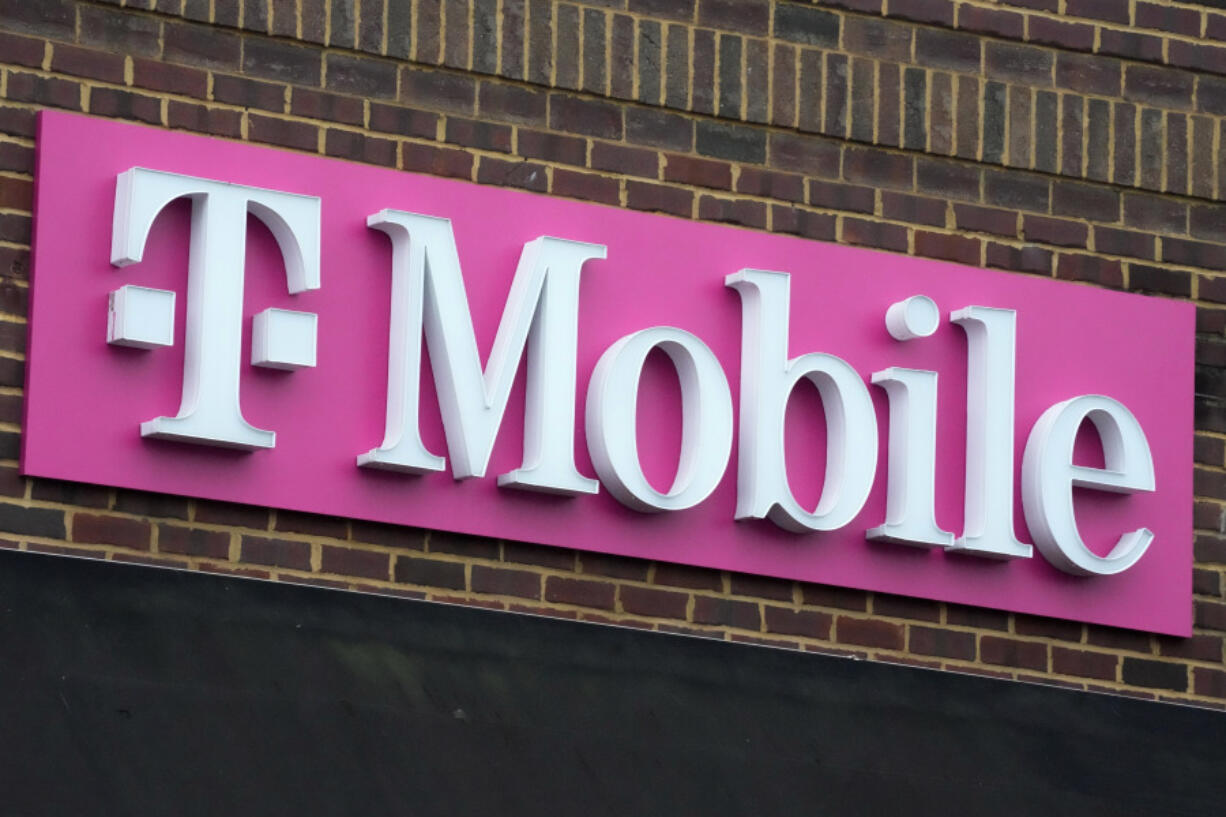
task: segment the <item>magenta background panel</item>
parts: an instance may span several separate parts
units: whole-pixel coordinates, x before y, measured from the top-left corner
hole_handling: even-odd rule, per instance
[[[1190,634],[1194,308],[1184,303],[564,200],[60,113],[42,112],[40,121],[23,471],[34,475],[470,533],[928,598],[1173,634]],[[1078,491],[1078,516],[1086,540],[1101,554],[1122,532],[1146,525],[1157,537],[1140,563],[1117,577],[1077,578],[1058,572],[1040,557],[1006,562],[865,541],[864,531],[884,521],[888,422],[884,392],[872,386],[881,442],[875,487],[861,515],[840,531],[797,536],[765,522],[734,522],[736,453],[717,491],[699,507],[678,513],[645,515],[624,508],[608,495],[562,499],[497,488],[495,476],[518,466],[522,448],[522,370],[485,478],[456,483],[447,472],[415,477],[356,468],[355,458],[384,439],[391,248],[386,235],[366,228],[366,216],[387,207],[452,219],[482,355],[490,349],[522,245],[540,234],[608,245],[608,258],[584,267],[580,311],[577,461],[582,472],[593,475],[582,430],[584,395],[595,362],[606,347],[629,332],[655,325],[675,325],[703,338],[722,362],[737,400],[741,326],[739,297],[722,280],[744,266],[792,273],[791,356],[819,350],[845,358],[864,378],[891,365],[939,371],[937,519],[942,528],[962,533],[967,341],[947,313],[970,304],[1018,310],[1016,465],[1030,428],[1047,406],[1083,393],[1104,393],[1128,405],[1145,429],[1154,455],[1158,491],[1129,497]],[[269,306],[319,313],[318,366],[291,373],[243,367],[242,406],[248,422],[277,431],[276,449],[245,453],[140,438],[140,422],[178,412],[182,383],[189,208],[181,201],[157,218],[142,262],[120,270],[109,263],[116,175],[137,166],[322,197],[322,289],[291,297],[273,237],[253,218],[249,228],[244,361],[249,360],[250,317]],[[147,352],[105,343],[108,292],[128,283],[178,291],[175,346]],[[662,486],[670,481],[679,444],[679,390],[670,368],[652,360],[640,396],[641,447],[646,472]],[[817,500],[824,459],[824,425],[816,392],[804,386],[789,407],[789,466],[796,495],[811,507]],[[900,343],[886,333],[883,314],[891,303],[919,292],[934,298],[946,319],[933,337]],[[432,381],[425,375],[421,433],[431,451],[446,454]],[[1015,524],[1020,539],[1030,542],[1018,499]],[[1102,454],[1089,443],[1080,448],[1087,465]]]

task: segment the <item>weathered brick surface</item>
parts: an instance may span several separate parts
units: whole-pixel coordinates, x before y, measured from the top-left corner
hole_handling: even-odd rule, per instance
[[[584,0],[411,0],[104,2],[100,0],[0,0],[0,388],[0,525],[4,546],[370,590],[716,637],[1207,703],[1226,701],[1226,205],[1226,8],[1205,4],[1094,0],[846,0],[817,4],[788,0]],[[438,532],[18,477],[36,111],[45,106],[607,204],[1193,301],[1198,305],[1194,636],[1177,639],[952,605]]]

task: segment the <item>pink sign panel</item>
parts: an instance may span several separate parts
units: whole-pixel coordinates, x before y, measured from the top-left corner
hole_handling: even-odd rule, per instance
[[[42,112],[37,143],[36,211],[22,469],[30,475],[409,525],[884,592],[1171,634],[1190,634],[1194,308],[1186,303],[625,210],[72,115]],[[394,236],[385,210],[449,220],[472,322],[469,332],[486,369],[504,315],[536,315],[482,476],[456,480],[457,451],[446,433],[433,373],[446,363],[435,343],[414,344],[444,286],[442,243],[429,250],[424,300],[396,294],[411,319],[398,347],[393,330],[393,264]],[[743,269],[788,273],[786,360],[817,352],[846,362],[851,378],[838,393],[805,380],[784,397],[782,486],[815,517],[842,486],[851,519],[820,531],[737,513],[748,435],[743,354],[747,341],[774,328],[744,320],[748,290],[725,282]],[[539,492],[499,484],[499,476],[523,467],[533,354],[554,354],[564,343],[533,351],[546,312],[511,286],[545,236],[604,247],[581,262],[571,392],[560,415],[572,419],[573,467],[595,492]],[[1087,571],[1038,547],[1022,464],[1028,441],[1056,439],[1051,409],[1083,395],[1102,395],[1115,421],[1074,424],[1076,450],[1030,486],[1035,493],[1059,474],[1116,472],[1125,458],[1139,482],[1126,489],[1064,488],[1075,512],[1059,516],[1060,490],[1051,493],[1050,521],[1084,540],[1082,560],[1105,565],[1121,535],[1153,533],[1127,569]],[[225,341],[213,286],[246,243],[233,324],[239,410],[247,425],[268,432],[253,445],[220,447],[158,425],[225,390],[214,345],[203,350],[203,375],[189,353],[191,325]],[[992,555],[970,549],[868,538],[887,518],[887,496],[896,478],[921,516],[925,483],[935,526],[957,539],[986,524],[1012,533],[1026,554]],[[908,432],[913,448],[890,475],[891,451],[909,436],[891,432],[891,393],[872,376],[892,369],[936,372],[934,466],[903,483],[902,463],[924,461],[921,419]],[[655,327],[714,357],[700,411],[683,410],[687,370],[663,343],[647,353],[636,398],[596,363],[622,339]],[[420,385],[419,439],[447,467],[418,474],[357,461],[389,441],[389,366],[407,366],[404,388]],[[255,199],[221,242],[222,206],[206,220],[199,186],[217,182],[297,195],[301,209],[283,218]],[[651,511],[626,500],[626,491],[668,496],[687,437],[699,439],[690,481],[714,486],[689,507]],[[637,429],[637,440],[602,455],[585,421],[598,392]],[[885,324],[890,306],[922,294],[938,308],[931,326],[903,340]],[[1015,371],[1007,375],[1009,335],[998,327],[976,348],[967,308],[1014,317]],[[639,462],[650,488],[620,488],[601,470],[600,457]],[[717,428],[721,369],[731,410],[731,440],[695,428]],[[549,310],[562,303],[561,273],[549,268]],[[977,466],[984,448],[1006,454],[985,472]],[[406,246],[418,249],[426,221],[417,220]],[[827,439],[847,449],[828,469]],[[862,505],[850,496],[855,478],[866,479]],[[1152,456],[1152,490],[1145,490],[1145,450]],[[165,201],[138,215],[156,187]],[[188,264],[214,246],[209,264]],[[595,373],[609,388],[588,390]],[[1004,504],[987,507],[1004,484]]]

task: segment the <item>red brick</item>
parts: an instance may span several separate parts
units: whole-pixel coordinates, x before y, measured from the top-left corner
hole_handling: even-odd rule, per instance
[[[875,593],[873,599],[873,611],[874,615],[935,622],[940,620],[941,611],[938,603],[927,600],[882,593]]]
[[[794,582],[787,580],[770,577],[732,573],[730,577],[730,592],[734,595],[748,596],[756,598],[766,598],[789,602],[793,600]]]
[[[964,159],[978,159],[980,123],[979,104],[980,91],[978,78],[969,76],[958,76],[956,96],[956,139],[955,154]]]
[[[514,79],[525,79],[526,44],[524,34],[526,0],[504,0],[501,11],[502,20],[501,70],[496,73]],[[407,30],[411,25],[409,18],[411,7],[400,4],[407,40]],[[402,55],[407,57],[409,52],[407,41]],[[391,10],[396,4],[391,4],[389,8],[389,15],[395,13]],[[400,56],[394,50],[391,56]],[[630,48],[631,56],[634,49]]]
[[[740,633],[729,633],[729,642],[796,650],[800,648],[800,642],[790,639],[786,639],[768,638],[760,636],[752,636]]]
[[[836,640],[840,643],[885,649],[902,650],[904,646],[904,627],[900,624],[872,619],[861,619],[844,616],[838,616],[836,623]]]
[[[608,610],[613,610],[615,606],[616,586],[606,582],[550,576],[546,578],[545,600],[552,603],[569,604]]]
[[[908,646],[909,652],[961,660],[975,660],[975,637],[974,633],[914,625],[909,628]]]
[[[6,177],[0,177],[0,207],[20,210],[28,212],[32,210],[33,198],[33,186],[31,181],[24,179],[17,179]],[[24,264],[28,269],[28,253],[20,251],[27,260]],[[26,277],[13,275],[9,277]]]
[[[724,29],[750,35],[763,35],[768,33],[771,4],[766,0],[699,0],[697,20],[700,25]]]
[[[401,100],[417,106],[470,115],[474,114],[476,103],[476,82],[469,77],[440,71],[424,70],[405,65],[401,74]]]
[[[717,198],[712,196],[702,195],[699,202],[699,219],[721,222],[760,229],[764,229],[766,225],[766,205],[760,202]]]
[[[635,181],[628,181],[626,185],[627,197],[627,206],[633,209],[662,212],[684,217],[691,215],[694,196],[693,192],[681,188]]]
[[[396,560],[394,568],[394,580],[399,583],[421,585],[430,587],[460,590],[465,589],[465,566],[461,563],[432,559],[400,556]]]
[[[1162,59],[1162,38],[1131,31],[1120,31],[1110,28],[1102,28],[1098,45],[1098,52],[1105,54],[1113,54],[1117,56],[1126,56],[1130,59],[1149,61],[1159,64]]]
[[[243,38],[243,49],[242,70],[244,74],[264,79],[293,84],[320,86],[323,65],[321,52],[314,48],[301,46],[274,39],[247,36]]]
[[[534,162],[518,161],[509,161],[482,155],[477,170],[477,182],[501,186],[516,187],[537,192],[546,192],[548,187],[548,178],[545,166]]]
[[[352,541],[420,551],[425,547],[425,532],[419,528],[355,520],[350,520],[350,537]]]
[[[906,189],[911,189],[913,182],[913,173],[914,161],[911,156],[899,153],[893,153],[867,148],[849,148],[844,151],[843,176],[846,181],[868,185]]]
[[[133,62],[133,84],[138,87],[156,91],[178,94],[202,99],[206,96],[208,80],[207,72],[201,69],[175,65],[164,62],[137,58]]]
[[[158,548],[160,552],[219,559],[228,559],[230,547],[230,536],[229,532],[160,524],[158,531]]]
[[[923,157],[916,160],[916,188],[919,192],[972,202],[979,201],[982,181],[982,174],[980,168],[960,162]]]
[[[648,16],[678,20],[693,20],[697,0],[629,0],[628,9],[632,12],[637,12]]]
[[[482,81],[478,87],[478,108],[482,117],[521,124],[541,126],[546,124],[548,108],[548,94],[544,91],[501,83]]]
[[[553,172],[551,192],[556,195],[593,201],[614,205],[618,204],[620,199],[620,184],[617,178],[559,168],[555,168]]]
[[[872,187],[810,180],[808,184],[808,194],[809,204],[819,207],[862,213],[871,213],[875,210],[876,192]]]
[[[1151,260],[1155,259],[1156,249],[1155,236],[1143,232],[1115,229],[1095,225],[1094,229],[1095,243],[1095,250],[1100,253],[1129,256]]]
[[[262,530],[267,528],[270,515],[267,508],[197,499],[194,520],[200,522],[250,528]]]
[[[237,138],[241,135],[241,113],[234,110],[206,107],[208,106],[169,100],[167,112],[167,123],[169,127],[183,129],[226,137]]]
[[[541,599],[541,575],[531,571],[481,565],[472,565],[471,588],[473,592],[501,595],[508,595],[522,598]]]
[[[1078,622],[1023,614],[1015,614],[1015,625],[1014,630],[1017,634],[1027,636],[1036,636],[1075,642],[1081,641],[1083,625]]]
[[[243,536],[241,542],[241,561],[246,562],[306,571],[310,569],[310,545],[306,542],[264,537]]]
[[[293,115],[359,126],[364,124],[363,100],[308,88],[293,88],[292,93],[290,110]],[[372,105],[371,120],[371,128],[380,129],[375,123],[376,115],[375,110],[376,106],[382,114],[389,106],[378,104]],[[422,134],[414,133],[402,133],[406,136],[417,136]],[[431,137],[435,134],[432,126],[427,134]]]
[[[550,114],[549,118],[550,126],[557,130],[606,139],[618,140],[622,138],[623,130],[621,107],[609,102],[578,97],[565,94],[551,94],[549,101]]]
[[[771,209],[772,229],[777,232],[797,235],[816,240],[833,241],[837,234],[837,219],[833,215],[808,211],[793,207],[774,205]]]
[[[297,11],[293,0],[272,0],[270,30],[275,36],[294,37],[297,33]]]
[[[962,4],[959,9],[958,24],[960,28],[968,31],[1011,39],[1021,39],[1025,25],[1023,15],[1015,12],[999,9],[984,8]]]
[[[1058,257],[1056,267],[1056,277],[1067,280],[1092,282],[1115,288],[1122,288],[1123,284],[1122,264],[1117,260],[1100,258],[1093,255],[1063,254]]]
[[[668,150],[687,151],[694,146],[694,120],[672,113],[648,109],[630,108],[625,113],[626,142]]]
[[[1128,65],[1125,70],[1123,95],[1127,100],[1171,108],[1190,109],[1196,76],[1190,73],[1161,67],[1144,65]]]
[[[983,56],[983,39],[966,33],[951,31],[941,28],[921,28],[916,34],[916,61],[923,66],[978,74]],[[971,6],[962,6],[962,13],[969,11]]]
[[[56,480],[35,479],[31,481],[31,499],[98,508],[106,508],[110,503],[110,491],[107,487]],[[5,486],[5,494],[18,496],[24,495],[25,480],[19,477],[15,469],[0,469],[3,476],[0,480]]]
[[[381,580],[388,580],[391,555],[387,553],[324,545],[321,548],[321,572]]]
[[[1205,71],[1212,71],[1216,73],[1226,72],[1226,48],[1180,40],[1172,39],[1168,41],[1167,64],[1189,69],[1200,72]]]
[[[1177,663],[1130,657],[1124,657],[1121,678],[1124,683],[1136,686],[1177,691],[1186,691],[1189,685],[1188,667]]]
[[[1194,603],[1194,618],[1196,626],[1206,629],[1218,631],[1226,631],[1226,604],[1198,599]]]
[[[1129,8],[1115,0],[1066,0],[1065,13],[1072,16],[1125,24],[1130,22]],[[1137,24],[1141,26],[1146,25],[1138,19]]]
[[[124,59],[122,55],[67,45],[57,45],[53,52],[51,66],[52,71],[120,84],[124,82]]]
[[[1120,657],[1111,654],[1053,646],[1052,651],[1052,671],[1061,674],[1103,680],[1115,680]]]
[[[575,569],[576,553],[570,549],[543,545],[508,541],[503,543],[502,558],[506,562],[534,565],[557,570],[573,571]]]
[[[1144,193],[1128,193],[1123,196],[1123,218],[1126,225],[1137,229],[1176,234],[1186,234],[1188,230],[1189,216],[1189,208],[1187,203],[1176,199]]]
[[[891,0],[889,7],[890,14],[903,19],[949,27],[953,26],[954,12],[954,3],[950,0]]]
[[[639,559],[595,553],[579,553],[578,556],[583,573],[637,581],[647,581],[649,563]]]
[[[657,563],[652,580],[654,584],[688,588],[721,591],[723,590],[723,578],[721,572],[708,569],[668,563]]]
[[[843,217],[843,239],[846,243],[900,252],[906,252],[908,248],[907,231],[905,227],[853,218]]]
[[[765,627],[768,632],[807,637],[825,640],[830,638],[833,621],[833,615],[815,610],[798,610],[770,605],[765,605],[764,610],[764,619]]]
[[[1013,238],[1018,232],[1016,211],[962,204],[954,204],[955,225],[961,230],[981,232]]]
[[[1198,667],[1193,669],[1193,692],[1199,695],[1221,698],[1226,698],[1226,672],[1216,669]]]
[[[369,125],[371,129],[395,134],[400,136],[433,139],[436,134],[439,115],[435,113],[379,103],[373,101],[370,105],[370,118]],[[299,91],[295,91],[295,102],[296,104]]]
[[[449,148],[441,148],[428,145],[405,143],[402,147],[402,159],[401,168],[405,170],[424,172],[436,175],[467,179],[471,178],[474,159],[473,155],[462,150]]]
[[[583,138],[521,129],[518,134],[517,152],[525,157],[580,166],[586,165],[587,143]]]
[[[622,609],[626,612],[637,615],[659,618],[685,619],[690,596],[686,593],[632,585],[621,585],[618,591]]]
[[[89,109],[91,113],[102,116],[137,120],[152,124],[161,124],[162,101],[158,98],[116,89],[98,87],[92,89],[89,98]]]
[[[325,137],[325,153],[330,156],[389,167],[394,167],[397,161],[396,152],[396,143],[390,140],[367,136],[358,132],[329,129]]]
[[[435,531],[430,534],[429,541],[429,549],[431,553],[442,553],[464,557],[494,560],[499,558],[501,549],[499,541],[490,538],[445,531]]]
[[[989,635],[983,635],[980,641],[980,657],[983,662],[995,665],[1045,671],[1047,667],[1047,648],[1045,644]]]
[[[773,89],[770,108],[770,123],[784,127],[793,127],[796,123],[796,76],[795,59],[796,49],[792,46],[776,42],[772,43],[773,79]],[[771,134],[771,141],[781,134]]]
[[[1086,644],[1102,646],[1115,650],[1131,650],[1137,653],[1150,653],[1150,638],[1148,633],[1140,633],[1131,629],[1119,629],[1112,627],[1096,627],[1091,624],[1086,629]]]
[[[152,527],[147,521],[114,516],[84,513],[76,513],[73,518],[72,528],[74,541],[82,543],[104,544],[143,550],[148,550],[150,546]]]
[[[262,142],[288,148],[311,152],[317,151],[319,128],[315,125],[296,121],[267,117],[252,113],[249,117],[249,138],[255,142]]]
[[[1063,247],[1086,248],[1088,244],[1089,229],[1085,223],[1070,220],[1053,218],[1031,214],[1026,214],[1022,222],[1022,239]]]
[[[274,530],[285,532],[307,534],[335,538],[346,538],[349,524],[344,519],[316,514],[281,510],[277,512]]]
[[[135,564],[156,567],[186,569],[189,565],[184,559],[164,558],[151,556],[122,553],[115,553],[112,558],[113,562]]]
[[[768,164],[775,169],[800,173],[827,178],[838,178],[840,171],[841,155],[838,143],[823,138],[790,133],[776,132],[770,134],[768,142]]]
[[[590,160],[593,169],[652,179],[658,178],[660,165],[659,154],[652,150],[629,147],[603,142],[593,142]]]
[[[33,542],[27,544],[27,551],[33,553],[63,555],[79,557],[96,560],[102,558],[102,554],[98,551],[85,548],[71,547],[59,545],[50,545]]]
[[[116,493],[114,510],[135,515],[187,519],[189,515],[189,502],[185,498],[154,493],[119,489]]]
[[[20,387],[24,381],[25,369],[24,362],[10,358],[0,358],[0,385],[15,387]],[[18,459],[20,452],[19,434],[0,431],[0,458],[7,459]]]
[[[368,98],[394,98],[397,93],[397,64],[389,61],[348,54],[330,53],[327,60],[326,79],[327,87],[338,92]]]
[[[663,179],[667,181],[725,190],[732,188],[732,164],[720,161],[684,156],[666,155],[663,173]]]
[[[0,23],[7,29],[63,39],[72,39],[74,32],[76,4],[68,0],[39,0],[39,2],[26,2],[26,0],[11,0],[0,5]]]
[[[219,70],[238,70],[242,53],[242,39],[234,33],[209,26],[172,23],[167,22],[164,27],[164,39],[163,58],[175,62],[181,62]]]
[[[690,109],[700,114],[715,114],[714,95],[715,67],[716,53],[714,31],[699,29],[691,31],[692,43],[690,89]]]
[[[1194,441],[1194,456],[1196,462],[1220,467],[1226,464],[1226,440],[1219,438],[1198,435]],[[1202,287],[1204,284],[1202,279]]]
[[[1190,298],[1192,277],[1188,272],[1172,270],[1141,264],[1129,263],[1129,285],[1131,290],[1152,292]],[[1100,252],[1105,249],[1100,247]]]
[[[88,5],[81,5],[78,12],[79,42],[88,45],[95,45],[110,51],[133,55],[156,55],[160,49],[161,22],[157,17],[139,15]]]
[[[73,81],[52,77],[44,77],[18,72],[10,72],[7,83],[7,98],[13,101],[34,103],[73,110],[81,110],[81,92],[80,85]]]
[[[888,219],[932,226],[945,226],[945,201],[890,191],[881,192],[882,216]]]
[[[946,623],[950,625],[1005,631],[1009,628],[1009,614],[1003,611],[953,604],[946,604]]]
[[[572,620],[579,620],[581,615],[579,611],[561,610],[551,607],[539,605],[533,605],[518,603],[507,604],[505,609],[509,611]],[[471,604],[465,600],[464,604]]]
[[[803,602],[807,605],[811,605],[857,611],[865,611],[869,608],[867,602],[868,596],[864,591],[823,585],[817,585],[801,584]]]
[[[740,629],[759,630],[761,625],[761,618],[758,604],[754,603],[702,595],[697,595],[694,600],[693,619],[694,623],[726,626]]]
[[[843,48],[854,54],[870,55],[876,58],[899,62],[909,62],[911,57],[911,44],[916,27],[881,18],[849,16],[843,17]]]
[[[1218,635],[1197,634],[1186,638],[1162,636],[1158,637],[1160,655],[1208,662],[1223,663],[1223,637]]]

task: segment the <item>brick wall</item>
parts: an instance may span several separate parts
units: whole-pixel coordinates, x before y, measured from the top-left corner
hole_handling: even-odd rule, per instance
[[[958,670],[1226,708],[1226,387],[1226,83],[1226,11],[1204,4],[1114,0],[593,0],[582,4],[546,0],[0,0],[0,546],[373,591]],[[43,106],[67,109],[491,184],[1195,301],[1198,309],[1194,636],[1179,639],[883,595],[347,520],[18,477],[35,116]]]

